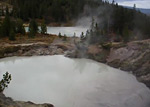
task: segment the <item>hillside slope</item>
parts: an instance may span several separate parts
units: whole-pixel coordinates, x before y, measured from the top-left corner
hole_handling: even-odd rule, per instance
[[[111,66],[128,72],[132,73],[136,76],[138,80],[144,83],[150,88],[150,39],[146,40],[129,42],[128,44],[120,43],[112,43],[112,45],[110,49],[106,48],[108,49],[103,48],[99,45],[95,44],[87,46],[88,47],[81,45],[81,46],[76,48],[75,50],[70,53],[69,53],[65,56],[71,57],[82,58],[87,58],[95,60],[99,62],[105,63]]]

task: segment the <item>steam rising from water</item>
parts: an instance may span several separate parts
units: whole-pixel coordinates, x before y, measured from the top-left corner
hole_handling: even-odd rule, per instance
[[[0,62],[0,74],[5,73],[1,71],[9,71],[12,75],[12,80],[9,88],[5,90],[5,94],[10,97],[16,100],[31,101],[38,103],[51,103],[55,105],[55,107],[150,107],[150,101],[149,103],[150,95],[150,90],[143,84],[138,82],[134,76],[123,71],[112,68],[108,66],[91,60],[85,59],[72,59],[66,58],[62,56],[42,56],[38,57],[16,57],[1,59]]]

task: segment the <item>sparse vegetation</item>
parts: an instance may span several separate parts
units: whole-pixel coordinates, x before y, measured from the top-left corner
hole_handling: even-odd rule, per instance
[[[33,18],[30,22],[29,27],[29,36],[28,34],[29,38],[34,38],[37,33],[38,33],[38,26],[35,20]]]
[[[29,33],[29,37],[34,38],[37,32],[37,28],[36,28],[32,26],[33,22],[37,27],[35,19],[36,20],[44,20],[41,25],[41,34],[46,34],[47,30],[46,29],[46,24],[50,23],[51,22],[62,23],[72,21],[72,20],[77,18],[79,14],[85,13],[83,12],[87,11],[87,17],[90,13],[90,11],[84,9],[86,9],[86,7],[96,10],[97,8],[101,8],[97,14],[97,20],[103,20],[96,23],[93,17],[92,20],[91,29],[86,36],[86,38],[90,39],[91,44],[92,43],[99,42],[104,42],[108,40],[115,41],[114,38],[117,38],[117,41],[122,41],[127,42],[131,40],[140,39],[146,39],[150,38],[150,29],[149,31],[150,25],[150,17],[147,16],[138,11],[136,11],[136,5],[134,5],[132,9],[128,9],[118,5],[114,0],[110,4],[108,1],[98,0],[44,0],[20,0],[13,0],[15,1],[9,0],[10,5],[13,5],[8,7],[4,10],[2,10],[2,14],[4,12],[6,13],[1,15],[5,15],[5,19],[1,21],[0,28],[0,37],[9,37],[12,28],[13,26],[14,33],[21,33],[21,35],[24,35],[25,33],[24,27],[22,26],[24,22],[29,22],[30,20]],[[114,37],[112,39],[112,32]],[[90,38],[89,37],[89,35],[93,35]],[[138,32],[142,33],[141,34],[140,36]],[[13,6],[15,8],[10,8]],[[42,21],[38,21],[38,23],[41,22]],[[95,37],[99,39],[94,39]],[[141,22],[142,19],[142,24]]]
[[[5,16],[5,18],[1,25],[1,37],[9,37],[10,32],[12,28],[10,27],[12,27],[11,24],[10,18],[8,14]]]
[[[47,27],[45,23],[45,21],[43,21],[41,25],[41,34],[46,34],[47,32]]]
[[[25,29],[23,25],[23,21],[20,19],[19,18],[16,22],[16,33],[21,33],[19,34],[25,35]]]
[[[3,76],[3,78],[0,82],[0,92],[3,92],[6,87],[7,89],[9,82],[10,84],[11,78],[11,73],[10,75],[7,71]]]
[[[14,41],[16,40],[15,36],[15,32],[12,30],[11,29],[9,36],[9,40]]]
[[[63,39],[65,41],[67,41],[67,37],[65,33]]]
[[[60,39],[62,36],[60,32],[59,33],[58,35]]]
[[[81,40],[84,40],[85,37],[83,31],[80,36]]]

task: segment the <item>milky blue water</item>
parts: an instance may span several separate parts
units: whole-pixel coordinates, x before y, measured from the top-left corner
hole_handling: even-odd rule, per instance
[[[104,64],[99,63],[91,60],[85,59],[70,59],[60,55],[55,56],[44,56],[22,57],[12,57],[8,58],[0,59],[0,73],[1,77],[7,70],[12,76],[12,80],[8,88],[4,91],[5,95],[11,97],[15,100],[24,101],[31,101],[35,103],[51,103],[55,105],[55,107],[150,107],[150,90],[143,84],[138,82],[133,75],[117,69],[112,68]]]

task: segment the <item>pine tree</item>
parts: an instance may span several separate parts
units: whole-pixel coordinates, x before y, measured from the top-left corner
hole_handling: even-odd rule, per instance
[[[75,31],[73,36],[75,39],[76,35],[76,34]]]
[[[47,27],[44,21],[43,21],[41,25],[41,34],[46,34],[47,32]]]
[[[23,34],[24,36],[25,32],[25,29],[23,25],[23,21],[20,19],[18,19],[16,25],[16,32],[19,33]]]
[[[112,0],[112,4],[114,5],[115,4],[115,0]]]
[[[92,19],[90,30],[91,28],[92,32],[94,30],[95,20],[93,16]]]
[[[9,9],[7,5],[6,10],[6,15],[9,15]]]
[[[136,4],[134,4],[133,7],[134,10],[136,10]]]
[[[60,39],[62,36],[60,32],[59,33],[58,35]]]
[[[127,25],[126,25],[123,30],[123,40],[124,42],[128,42],[129,40],[129,30]]]
[[[10,31],[9,38],[9,40],[14,41],[16,40],[15,35],[15,33],[13,29]]]
[[[6,15],[1,27],[2,32],[2,36],[5,37],[9,37],[10,32],[11,28],[11,23],[9,15]]]
[[[33,19],[32,19],[29,26],[29,35],[27,35],[31,38],[34,38],[36,34],[37,32],[38,34],[38,26],[35,20]]]
[[[29,34],[28,37],[30,38],[34,38],[36,34],[32,26],[29,30]]]
[[[4,16],[4,9],[2,9],[2,16]]]
[[[7,71],[3,76],[3,78],[0,82],[0,93],[4,91],[5,88],[7,88],[9,83],[10,83],[11,79],[11,73],[10,75]]]
[[[66,41],[67,41],[67,37],[65,33],[64,36],[63,40]]]
[[[85,37],[83,31],[80,36],[81,40],[85,39],[83,38]]]
[[[85,38],[88,39],[89,39],[90,33],[88,29],[86,32],[86,34]]]

